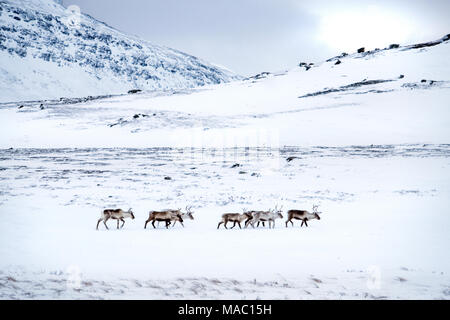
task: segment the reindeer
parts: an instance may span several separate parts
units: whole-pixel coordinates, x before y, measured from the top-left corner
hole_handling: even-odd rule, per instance
[[[235,227],[236,224],[238,224],[240,229],[241,229],[241,225],[240,223],[247,219],[252,219],[252,215],[249,213],[245,213],[245,212],[241,214],[237,213],[227,213],[222,215],[222,219],[219,223],[217,229],[219,229],[220,225],[223,224],[227,230],[227,223],[230,222],[234,222],[233,227],[231,227],[231,229]]]
[[[187,205],[186,208],[186,212],[181,212],[181,209],[175,210],[169,210],[175,213],[176,212],[180,213],[182,218],[186,219],[187,218],[191,220],[194,220],[193,213],[191,210],[192,208],[192,206],[188,207]],[[176,219],[171,227],[174,227],[177,221]],[[183,226],[184,228],[184,225]]]
[[[125,223],[124,217],[125,218],[131,217],[133,219],[135,218],[131,208],[130,207],[128,211],[124,211],[121,209],[107,209],[103,210],[100,218],[97,223],[96,230],[98,230],[98,228],[99,224],[102,220],[107,230],[108,229],[109,231],[109,229],[106,223],[109,219],[116,219],[117,221],[117,229],[119,229],[119,221],[122,221],[122,224],[120,228],[124,228],[123,227]]]
[[[243,213],[249,215],[244,224],[245,228],[247,228],[250,223],[251,225],[253,218],[254,220],[254,215],[258,213],[262,213],[265,211],[256,211],[254,210],[248,211],[245,209],[243,209]],[[259,227],[259,223],[258,221],[258,225]],[[264,222],[262,222],[263,224],[264,226]]]
[[[262,216],[260,215],[264,215],[270,213],[271,210],[270,209],[267,211],[252,211],[248,212],[252,215],[252,218],[246,220],[245,227],[246,228],[251,224],[254,229],[254,224],[252,224],[256,221],[254,219],[255,215]],[[262,218],[257,221],[257,226],[258,228],[261,222],[264,228],[265,227],[265,223],[267,220],[263,218]]]
[[[169,212],[173,215],[172,216],[183,215],[182,211],[181,213],[181,208],[177,208],[179,209],[174,210],[176,209],[164,209],[158,212]],[[159,222],[161,221],[157,221],[157,225],[159,228]],[[171,223],[172,222],[167,223],[170,225]],[[175,222],[176,224],[176,221]]]
[[[253,218],[253,214],[258,211],[248,211],[245,209],[243,209],[243,214],[246,214],[247,216],[247,217],[244,224],[244,228],[248,228],[247,227]]]
[[[288,214],[288,218],[286,222],[286,227],[288,227],[288,222],[291,222],[292,226],[294,225],[292,219],[302,220],[301,227],[302,227],[304,223],[308,228],[307,221],[314,219],[318,219],[319,220],[321,219],[319,215],[320,212],[317,211],[318,207],[318,205],[313,205],[313,212],[311,213],[305,210],[289,210],[287,214]]]
[[[183,218],[182,220],[181,214],[178,210],[176,211],[164,210],[166,211],[150,211],[149,213],[149,217],[145,223],[144,229],[146,229],[148,222],[152,221],[152,225],[155,229],[156,227],[154,223],[156,222],[154,221],[162,221],[166,222],[166,229],[168,229],[169,224],[170,226],[171,221],[179,221],[182,225],[184,228],[183,222]]]
[[[160,212],[170,212],[175,216],[178,214],[180,214],[183,219],[184,221],[185,217],[189,218],[190,220],[194,220],[193,213],[191,210],[192,206],[190,207],[186,206],[186,212],[181,212],[181,208],[176,209],[165,209]],[[176,223],[179,220],[174,220],[172,227],[174,227]],[[171,223],[172,222],[169,222],[169,226]],[[159,222],[158,220],[158,224],[159,226]],[[184,228],[184,225],[183,226]]]
[[[282,211],[282,206],[279,210],[276,205],[274,210],[269,209],[269,211],[260,211],[253,213],[253,219],[249,221],[249,225],[250,223],[254,229],[254,224],[257,223],[257,227],[260,227],[259,226],[260,221],[265,227],[265,223],[267,220],[269,224],[269,228],[271,228],[271,222],[272,224],[272,228],[275,228],[275,220],[278,218],[283,218]]]

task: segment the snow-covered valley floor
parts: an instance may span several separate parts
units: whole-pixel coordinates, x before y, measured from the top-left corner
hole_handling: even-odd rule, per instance
[[[450,145],[442,144],[387,145],[335,147],[310,147],[202,149],[151,148],[147,149],[102,148],[76,149],[0,149],[0,235],[0,298],[99,299],[215,299],[448,299],[450,295],[450,258],[448,254],[450,217],[448,213],[450,194]],[[276,220],[276,228],[217,229],[221,214],[249,209],[266,209],[283,205],[283,220]],[[166,231],[162,224],[157,229],[143,227],[149,210],[184,207],[192,204],[195,219],[185,221],[185,229],[178,225]],[[99,231],[94,230],[101,210],[106,207],[133,208],[136,220],[127,219],[123,229],[115,230],[115,222],[109,221],[109,232],[101,224]],[[311,221],[308,227],[285,227],[286,209],[311,209],[313,204],[319,204],[323,219]]]

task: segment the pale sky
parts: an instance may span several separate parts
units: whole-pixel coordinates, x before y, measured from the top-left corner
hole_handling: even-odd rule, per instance
[[[332,1],[317,0],[313,1],[275,0],[62,0],[65,6],[78,5],[81,11],[126,33],[138,36],[156,44],[164,45],[199,57],[213,63],[224,66],[241,75],[251,75],[265,71],[273,72],[293,68],[300,62],[317,62],[344,52],[350,53],[363,46],[367,48],[385,47],[392,43],[406,44],[437,39],[450,32],[450,20],[447,15],[450,10],[450,0],[384,0],[378,1],[366,0]]]

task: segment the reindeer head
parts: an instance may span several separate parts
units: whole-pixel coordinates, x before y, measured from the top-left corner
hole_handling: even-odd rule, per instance
[[[128,212],[133,220],[134,218],[135,220],[135,217],[132,211],[132,208],[129,208]]]
[[[322,213],[317,211],[317,210],[319,206],[317,205],[313,205],[313,212],[314,218],[315,218],[319,220],[321,219],[319,215],[319,213]]]
[[[274,210],[273,213],[275,213],[275,214],[277,218],[281,218],[281,219],[283,218],[282,211],[283,206],[282,205],[279,209],[278,206],[279,205],[276,205]]]
[[[192,206],[188,207],[187,205],[186,207],[186,215],[189,219],[194,220],[193,213],[193,211],[191,211]]]
[[[174,216],[175,220],[176,220],[180,222],[184,222],[183,221],[182,217],[180,213],[176,213],[175,218]]]
[[[245,209],[243,214],[246,218],[250,219],[254,219],[253,218],[252,212],[247,212]]]

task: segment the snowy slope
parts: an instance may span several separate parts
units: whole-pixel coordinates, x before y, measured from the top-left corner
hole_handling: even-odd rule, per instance
[[[87,15],[74,13],[53,0],[1,0],[0,5],[0,102],[12,101],[125,93],[131,89],[145,89],[149,90],[187,88],[230,81],[239,78],[229,71],[212,65],[197,58],[172,49],[156,45],[122,33]]]
[[[186,91],[173,91],[123,96],[83,102],[75,104],[71,101],[46,101],[44,111],[39,108],[40,102],[23,104],[24,108],[18,109],[19,103],[2,105],[0,122],[2,132],[1,147],[140,147],[169,146],[182,147],[199,146],[220,147],[224,146],[333,145],[361,145],[400,143],[447,143],[450,135],[450,110],[448,106],[450,95],[450,66],[448,62],[450,47],[448,38],[442,38],[433,45],[420,48],[406,46],[388,50],[350,55],[340,59],[341,63],[337,65],[335,59],[317,64],[307,71],[301,66],[289,71],[216,86],[208,86]]]

